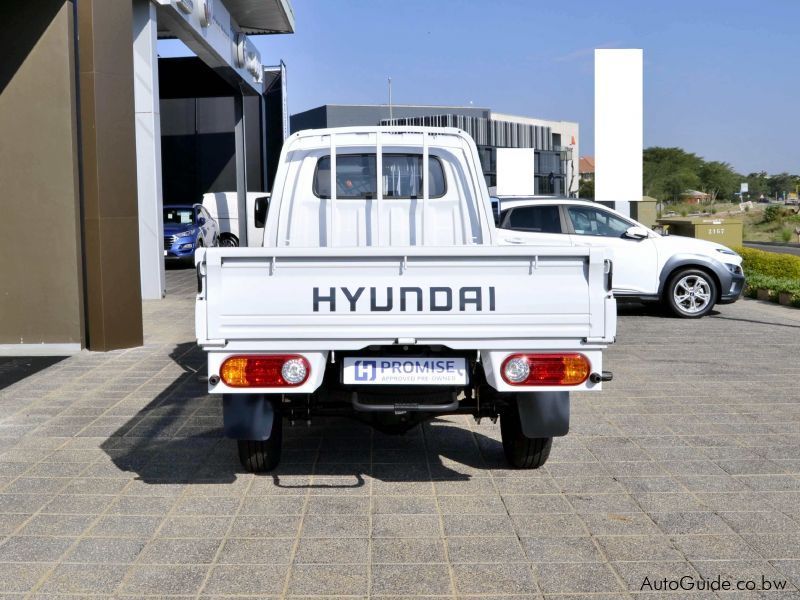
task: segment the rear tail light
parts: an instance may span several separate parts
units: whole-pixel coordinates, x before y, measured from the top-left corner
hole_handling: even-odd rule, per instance
[[[586,381],[590,373],[590,363],[585,355],[577,353],[566,354],[516,354],[508,356],[504,361],[501,367],[501,374],[504,381],[510,385],[520,386],[573,385],[578,385]]]
[[[303,384],[307,380],[310,373],[310,366],[305,357],[298,355],[274,355],[252,356],[243,355],[229,357],[222,364],[220,370],[220,377],[225,384],[230,387],[296,387]]]

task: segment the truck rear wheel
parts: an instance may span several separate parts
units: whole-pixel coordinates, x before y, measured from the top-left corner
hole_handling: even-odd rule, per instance
[[[238,440],[238,451],[241,464],[248,472],[257,473],[272,471],[280,463],[282,440],[282,419],[280,414],[276,414],[274,419],[271,433],[268,440]]]
[[[552,443],[552,437],[534,438],[526,437],[522,430],[518,406],[514,403],[502,413],[500,420],[502,442],[505,455],[508,462],[511,466],[521,469],[536,469],[544,465],[550,454]]]

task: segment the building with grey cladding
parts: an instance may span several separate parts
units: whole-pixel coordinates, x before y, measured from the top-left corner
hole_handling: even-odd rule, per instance
[[[487,184],[491,188],[496,185],[496,148],[535,148],[535,193],[543,195],[577,195],[579,180],[575,156],[579,156],[579,125],[574,122],[548,120],[494,113],[489,108],[477,107],[414,105],[392,105],[390,113],[390,105],[337,105],[329,104],[291,115],[290,126],[292,132],[305,129],[391,124],[396,125],[421,125],[439,127],[457,127],[469,133],[476,142]]]

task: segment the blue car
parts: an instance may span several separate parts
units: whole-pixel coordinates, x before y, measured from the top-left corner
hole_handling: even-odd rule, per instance
[[[195,248],[218,246],[219,226],[202,205],[195,204],[191,206],[183,205],[164,205],[163,210],[164,238],[164,253],[165,261],[178,261],[193,263]]]

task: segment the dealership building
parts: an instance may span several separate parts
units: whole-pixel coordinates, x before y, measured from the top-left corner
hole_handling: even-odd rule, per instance
[[[2,291],[0,298],[0,355],[67,354],[85,348],[104,351],[143,344],[142,299],[159,299],[165,295],[163,213],[164,189],[190,190],[193,195],[219,185],[236,191],[239,207],[243,209],[248,188],[268,186],[268,152],[246,152],[269,138],[267,96],[274,82],[274,70],[263,66],[265,62],[251,39],[256,35],[294,32],[294,16],[289,0],[39,0],[4,3],[0,31],[0,187],[3,191],[3,226],[0,244]],[[164,64],[158,57],[157,42],[168,37],[181,40],[197,57]],[[196,182],[210,162],[220,165],[213,180]],[[186,169],[199,174],[189,182],[175,175]],[[167,158],[162,165],[162,136],[165,132]],[[165,81],[159,68],[169,69]]]
[[[295,22],[290,0],[44,0],[6,3],[0,33],[0,139],[0,188],[4,191],[0,309],[0,355],[68,354],[85,348],[102,351],[143,344],[142,299],[160,299],[165,295],[163,203],[197,203],[205,192],[235,191],[240,215],[245,213],[247,192],[269,191],[281,144],[289,131],[283,66],[277,57],[262,57],[252,36],[294,33]],[[486,108],[434,106],[326,106],[292,116],[291,129],[386,123],[460,127],[475,138],[489,185],[496,185],[499,150],[529,150],[536,194],[577,193],[578,124],[497,114]],[[194,53],[194,57],[160,58],[157,50],[160,39],[179,39]],[[247,244],[245,221],[240,221],[239,241]]]
[[[529,149],[533,179],[531,192],[538,195],[577,196],[579,185],[578,161],[579,153],[579,125],[575,122],[547,120],[492,112],[490,108],[448,106],[404,105],[339,105],[329,104],[291,115],[291,130],[364,125],[417,125],[460,128],[470,134],[476,142],[486,181],[491,190],[504,182],[498,182],[498,149]]]

